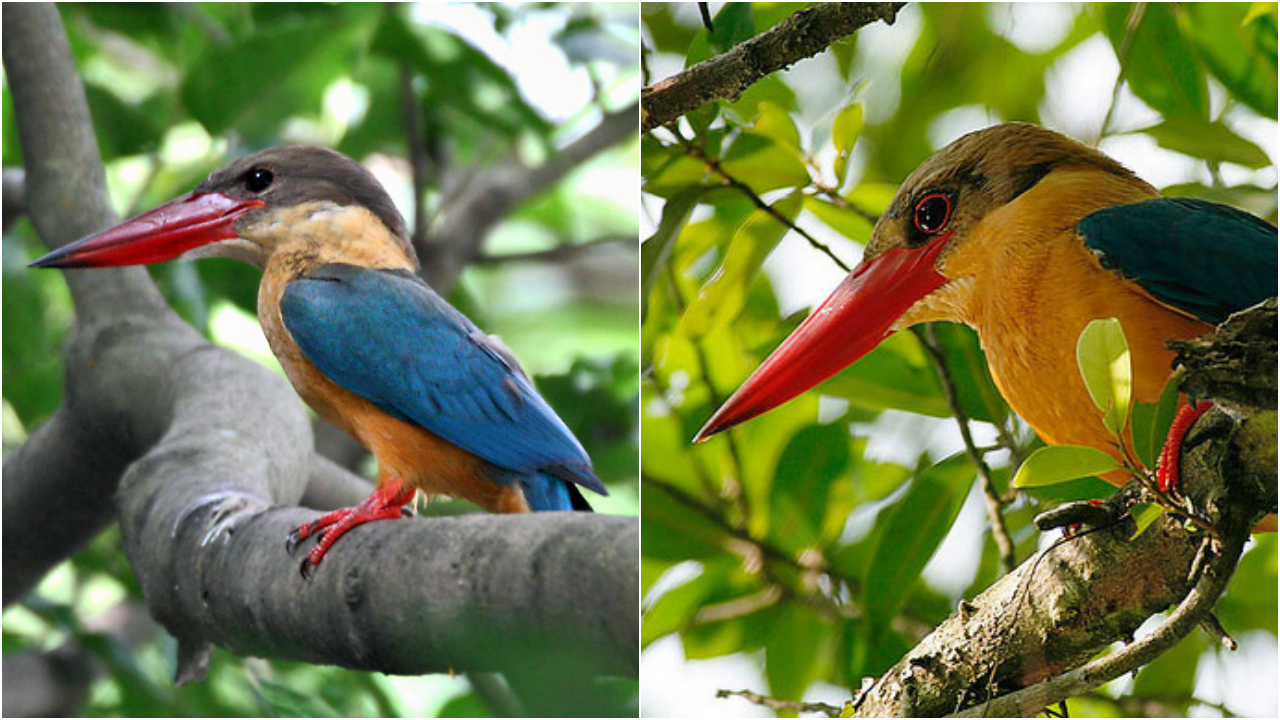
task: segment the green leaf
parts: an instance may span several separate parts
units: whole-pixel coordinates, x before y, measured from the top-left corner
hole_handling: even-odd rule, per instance
[[[943,349],[951,379],[956,391],[961,408],[969,418],[989,422],[1002,422],[1008,416],[1008,407],[991,378],[989,367],[977,335],[973,330],[961,324],[948,322],[935,322],[933,326],[935,334]]]
[[[1045,486],[1096,475],[1114,470],[1120,467],[1119,463],[1109,455],[1095,448],[1078,446],[1058,445],[1039,448],[1019,467],[1012,484],[1018,488]]]
[[[770,536],[787,548],[798,550],[817,542],[824,518],[830,486],[848,469],[850,460],[849,433],[845,423],[804,427],[789,440],[779,459],[770,496]]]
[[[1182,31],[1175,13],[1180,12],[1170,4],[1152,3],[1141,5],[1103,3],[1100,7],[1105,31],[1122,64],[1123,77],[1136,95],[1166,117],[1192,116],[1207,119],[1209,109],[1207,83],[1204,72],[1196,60],[1195,49]],[[1130,27],[1132,20],[1137,20],[1136,26]]]
[[[797,147],[780,143],[773,138],[756,132],[742,132],[730,145],[720,163],[725,173],[745,184],[759,195],[776,189],[806,187],[812,180],[800,156]],[[760,108],[773,108],[778,106],[770,102],[761,102]]]
[[[285,119],[296,114],[319,114],[323,90],[354,62],[352,42],[361,28],[344,26],[334,20],[319,17],[298,19],[259,29],[246,38],[223,45],[210,45],[207,51],[189,60],[180,94],[188,110],[212,136],[230,129],[260,135],[271,135]]]
[[[719,556],[730,538],[715,521],[657,482],[646,482],[641,501],[642,554],[659,559],[686,560]]]
[[[679,322],[679,332],[696,337],[729,323],[738,315],[746,299],[748,286],[758,273],[765,259],[790,228],[772,214],[763,210],[756,210],[738,229],[731,241],[722,265],[716,273],[701,289],[697,298],[691,302]],[[797,190],[770,206],[779,215],[792,221],[798,213],[803,197]]]
[[[656,279],[664,270],[676,240],[688,221],[701,196],[706,192],[706,188],[694,185],[670,198],[664,205],[659,226],[651,236],[641,243],[641,298],[649,298]],[[648,302],[642,304],[642,317],[647,316]]]
[[[1144,467],[1150,470],[1155,468],[1159,453],[1168,434],[1177,410],[1181,375],[1175,373],[1166,383],[1156,404],[1135,402],[1131,415],[1131,434],[1134,450]]]
[[[1137,538],[1151,526],[1160,516],[1164,514],[1164,508],[1157,504],[1153,503],[1137,503],[1130,510],[1130,514],[1136,525],[1136,529],[1129,539],[1132,540]]]
[[[805,196],[804,207],[825,224],[845,237],[864,245],[869,241],[873,226],[872,222],[862,213],[850,207],[839,205],[821,197],[815,196]]]
[[[818,386],[819,393],[847,399],[856,406],[873,410],[895,409],[938,417],[950,417],[950,408],[932,367],[915,337],[908,333],[898,333],[891,336],[862,358]]]
[[[1262,115],[1273,119],[1277,118],[1277,76],[1276,53],[1277,42],[1276,3],[1254,3],[1247,9],[1239,3],[1188,3],[1182,7],[1191,20],[1186,26],[1204,64],[1232,95]]]
[[[816,679],[830,646],[831,630],[814,611],[801,604],[787,604],[777,619],[777,623],[765,644],[765,673],[768,680],[771,695],[780,699],[799,700],[808,686]]]
[[[771,101],[762,101],[758,106],[759,114],[753,127],[754,132],[772,139],[783,147],[793,149],[798,155],[802,151],[800,134],[793,119],[787,111],[777,104]]]
[[[698,577],[665,592],[643,611],[641,626],[641,648],[665,636],[683,630],[692,620],[697,611],[706,603],[708,597],[727,582],[727,573],[723,563],[705,564]]]
[[[1077,362],[1084,382],[1094,403],[1104,414],[1104,423],[1111,432],[1118,436],[1122,434],[1127,421],[1131,392],[1132,379],[1129,350],[1124,333],[1119,321],[1114,318],[1092,320],[1079,336],[1077,344]]]
[[[837,187],[842,187],[847,180],[848,163],[863,126],[863,107],[861,103],[853,103],[840,110],[835,119],[832,130],[832,138],[837,152],[837,156],[834,167]]]
[[[883,635],[909,595],[921,572],[948,532],[967,494],[974,472],[966,454],[958,453],[927,469],[912,481],[903,497],[886,510],[876,524],[877,539],[865,576],[866,623],[875,638]]]
[[[1161,123],[1135,132],[1147,133],[1162,147],[1194,157],[1216,162],[1228,162],[1254,169],[1270,166],[1270,159],[1264,151],[1252,142],[1238,135],[1221,122],[1212,122],[1193,116],[1181,116],[1168,119]]]

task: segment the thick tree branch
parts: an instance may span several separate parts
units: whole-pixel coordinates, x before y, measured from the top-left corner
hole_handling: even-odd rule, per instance
[[[998,716],[1029,713],[1090,689],[1150,662],[1205,620],[1230,577],[1251,528],[1264,515],[1276,509],[1276,411],[1239,406],[1229,410],[1221,407],[1206,415],[1197,428],[1214,427],[1211,438],[1184,452],[1183,486],[1196,507],[1213,521],[1223,540],[1220,545],[1199,534],[1190,535],[1178,519],[1168,516],[1131,542],[1132,521],[1092,530],[1037,554],[951,616],[856,700],[858,716],[944,715],[967,709],[965,716]],[[1263,319],[1238,316],[1229,323],[1260,330],[1251,335],[1250,345],[1269,345],[1273,371],[1275,350],[1274,302],[1248,312],[1271,316],[1270,326]],[[1180,605],[1155,632],[1125,649],[1092,662],[1088,660],[1117,640],[1128,640],[1146,618],[1175,604]],[[1221,333],[1236,345],[1245,340],[1225,326]]]
[[[892,24],[898,11],[906,3],[848,3],[830,2],[799,11],[776,26],[718,56],[708,59],[676,75],[644,88],[641,94],[641,133],[665,125],[713,100],[735,100],[751,85],[768,75],[821,52],[834,42],[877,20]]]
[[[282,547],[286,532],[315,514],[294,507],[312,475],[325,480],[316,503],[340,502],[353,494],[352,478],[313,458],[310,422],[299,400],[283,379],[234,354],[212,347],[168,309],[143,270],[66,271],[78,314],[67,348],[67,388],[64,406],[4,463],[4,601],[23,596],[51,565],[80,547],[110,521],[113,492],[127,553],[153,613],[179,640],[180,676],[196,668],[209,641],[239,652],[394,672],[551,668],[562,682],[566,672],[636,676],[638,525],[634,519],[571,513],[512,518],[489,516],[386,522],[355,530],[306,583]],[[111,222],[85,101],[57,14],[51,5],[7,5],[3,57],[14,96],[28,169],[30,211],[35,226],[52,245],[98,230]]]
[[[596,154],[635,136],[637,105],[633,104],[620,110],[605,114],[598,125],[536,166],[529,166],[513,159],[496,166],[466,185],[457,196],[444,200],[437,224],[430,233],[429,241],[419,249],[423,265],[423,276],[440,294],[447,294],[461,269],[481,255],[481,248],[488,233],[500,220],[527,200],[561,179]]]

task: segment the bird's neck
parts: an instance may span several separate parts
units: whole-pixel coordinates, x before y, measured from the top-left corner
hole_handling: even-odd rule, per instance
[[[366,208],[359,206],[342,206],[326,201],[315,201],[285,209],[266,217],[256,225],[245,229],[265,251],[264,278],[280,275],[285,283],[316,267],[333,263],[344,263],[364,267],[415,271],[416,267],[409,246],[403,239],[392,233],[380,219]]]

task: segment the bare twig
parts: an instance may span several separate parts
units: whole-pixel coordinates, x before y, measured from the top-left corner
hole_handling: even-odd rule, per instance
[[[494,265],[521,262],[559,262],[593,250],[602,246],[623,244],[632,245],[636,244],[636,237],[628,235],[614,235],[594,239],[578,243],[564,243],[548,249],[518,253],[496,254],[482,254],[472,262],[482,265]]]
[[[785,711],[799,713],[817,713],[833,718],[840,717],[843,707],[817,702],[802,702],[781,700],[746,690],[730,690],[722,689],[717,691],[716,698],[740,697],[754,704],[763,706],[776,711]]]
[[[683,136],[676,127],[671,130],[681,143],[687,154],[703,162],[710,169],[722,178],[726,185],[742,193],[759,209],[765,212],[779,222],[805,239],[810,245],[824,254],[846,273],[852,269],[837,256],[831,248],[817,239],[766,202],[746,183],[738,179],[724,169],[718,159],[709,157],[703,149]]]

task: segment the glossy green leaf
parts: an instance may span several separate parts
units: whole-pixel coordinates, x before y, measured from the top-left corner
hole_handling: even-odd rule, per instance
[[[1104,414],[1103,422],[1111,432],[1118,436],[1123,433],[1127,421],[1131,394],[1132,374],[1129,349],[1122,327],[1116,318],[1092,320],[1080,334],[1077,344],[1077,363],[1083,380],[1094,403]]]
[[[991,377],[988,364],[977,335],[972,329],[956,323],[938,322],[933,324],[934,333],[942,347],[951,381],[956,391],[960,407],[968,418],[989,422],[1003,422],[1008,415],[1009,409]]]
[[[1057,445],[1039,448],[1021,464],[1013,480],[1014,487],[1024,488],[1051,485],[1090,476],[1094,476],[1114,470],[1120,467],[1119,463],[1109,455],[1095,448],[1078,446]]]
[[[884,512],[876,527],[878,538],[864,577],[866,621],[873,636],[878,636],[887,630],[890,622],[905,602],[923,569],[944,539],[963,503],[975,473],[965,453],[958,453],[925,470],[911,482],[904,496]]]
[[[777,104],[771,101],[763,101],[758,106],[758,116],[753,126],[753,131],[763,136],[770,138],[784,148],[788,148],[794,151],[798,158],[802,150],[800,134],[794,120],[787,111]]]

